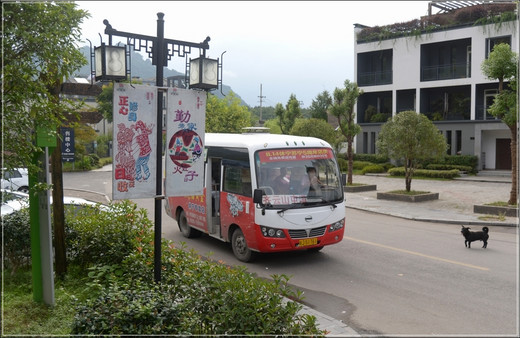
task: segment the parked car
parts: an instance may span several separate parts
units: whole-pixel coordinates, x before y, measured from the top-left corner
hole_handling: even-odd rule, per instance
[[[3,216],[9,214],[26,207],[29,207],[29,195],[18,191],[10,191],[2,188],[1,192],[2,196],[1,215]],[[90,207],[98,207],[103,210],[108,209],[105,205],[97,203],[81,198],[65,196],[63,199],[65,208],[79,208],[87,206]],[[50,203],[52,203],[52,196],[50,199]]]
[[[5,189],[14,191],[18,191],[22,192],[27,193],[29,192],[28,171],[26,168],[15,168],[17,169],[8,170],[4,169],[2,170],[1,189]]]

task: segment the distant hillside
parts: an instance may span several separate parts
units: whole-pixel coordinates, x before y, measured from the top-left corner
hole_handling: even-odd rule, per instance
[[[155,82],[156,69],[149,58],[144,58],[140,53],[133,51],[131,55],[131,73],[132,77],[140,77],[141,79],[148,80],[153,79]],[[89,46],[84,46],[79,49],[88,61],[89,59],[89,63],[81,68],[76,74],[79,77],[88,78],[90,75],[90,50]],[[185,74],[172,69],[164,68],[164,77],[184,75]],[[222,89],[223,92],[226,96],[232,89],[228,86],[223,84]],[[220,98],[224,97],[223,96],[220,90],[221,89],[210,92]],[[242,100],[240,96],[235,92],[233,93],[241,100],[242,104],[247,106],[248,104]]]

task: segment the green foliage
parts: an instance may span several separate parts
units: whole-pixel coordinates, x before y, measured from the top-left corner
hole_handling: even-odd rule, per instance
[[[344,159],[345,158],[338,157],[337,159],[341,172],[347,172],[348,168],[348,160]]]
[[[399,113],[383,125],[377,141],[377,147],[380,153],[391,158],[404,161],[406,190],[411,190],[411,182],[413,174],[421,160],[442,158],[446,151],[447,147],[446,140],[431,121],[424,114],[419,114],[413,111],[404,111]]]
[[[422,177],[433,178],[452,179],[459,176],[459,169],[445,170],[436,170],[416,169],[413,175]],[[397,167],[388,170],[388,173],[392,176],[406,176],[405,167]]]
[[[9,135],[3,138],[3,162],[8,168],[29,166],[32,155],[37,151],[32,133],[37,126],[56,131],[64,117],[64,112],[76,110],[78,104],[66,99],[58,99],[58,94],[63,80],[73,75],[75,70],[87,62],[77,47],[76,42],[80,40],[80,24],[88,15],[85,11],[76,9],[77,4],[70,2],[11,2],[2,4],[2,44],[9,47],[2,50],[3,67],[2,82],[2,111],[3,131]]]
[[[455,169],[461,171],[472,172],[473,168],[469,166],[458,165],[446,164],[430,164],[426,166],[426,169],[431,170],[451,170]]]
[[[73,213],[66,213],[66,237],[67,249],[70,261],[83,266],[87,266],[95,264],[107,265],[120,263],[131,253],[133,241],[143,233],[151,229],[153,225],[149,220],[144,209],[137,209],[136,205],[127,201],[110,204],[108,211],[100,211],[96,208],[83,208]]]
[[[293,291],[289,286],[287,276],[272,276],[273,281],[256,278],[243,267],[232,268],[224,264],[204,260],[194,252],[187,251],[184,246],[177,247],[170,241],[162,240],[162,281],[159,285],[153,281],[154,241],[153,228],[144,209],[139,210],[127,200],[110,206],[108,211],[88,208],[66,215],[68,253],[71,259],[69,269],[82,287],[57,291],[60,309],[55,319],[52,309],[45,307],[36,312],[17,312],[16,316],[31,316],[23,320],[31,320],[31,331],[19,332],[25,334],[41,333],[41,326],[34,323],[34,318],[45,318],[46,323],[58,319],[67,323],[48,328],[44,333],[74,334],[113,335],[130,334],[231,335],[235,334],[320,335],[324,333],[316,327],[316,317],[305,314],[298,314],[302,305],[288,299],[299,299],[301,294]],[[30,278],[17,282],[25,291],[24,303],[33,304],[30,294]],[[18,304],[8,301],[4,311],[9,323],[13,321]],[[28,238],[28,225],[8,228],[18,233],[17,238]],[[4,299],[12,299],[13,282],[6,283],[9,290]],[[11,323],[7,333],[18,332]],[[19,248],[30,246],[20,241]],[[64,327],[70,327],[70,332],[63,332]],[[82,279],[88,271],[88,281]],[[68,294],[68,299],[63,299],[63,294]]]
[[[227,96],[221,99],[212,94],[208,94],[208,97],[206,107],[206,132],[223,133],[238,133],[242,132],[242,128],[251,126],[251,114],[246,106],[242,106],[239,98],[231,91]]]
[[[373,165],[372,164],[371,162],[363,161],[354,161],[353,164],[353,169],[356,170],[363,170],[365,167]]]
[[[381,165],[375,164],[371,164],[373,165],[370,165],[363,167],[362,172],[363,176],[364,175],[368,173],[384,173],[385,171],[385,167]]]
[[[279,126],[282,134],[289,134],[297,118],[303,117],[302,116],[299,100],[292,93],[289,99],[285,108],[284,108],[282,104],[278,103],[275,107],[275,113],[277,117]]]
[[[355,161],[364,161],[368,162],[381,164],[385,163],[389,161],[389,157],[379,154],[370,154],[356,153],[353,157]]]
[[[290,131],[290,135],[294,135],[314,137],[324,140],[330,144],[334,144],[335,139],[336,137],[335,132],[333,127],[325,121],[321,119],[311,118],[309,119],[297,118],[293,126]]]
[[[310,108],[312,118],[321,119],[327,122],[328,118],[327,112],[329,107],[332,103],[332,99],[328,91],[325,90],[321,93],[317,95],[315,100],[312,101]]]
[[[30,234],[30,221],[28,208],[25,208],[2,217],[2,228],[3,250],[3,259],[4,267],[10,268],[13,274],[17,269],[30,263],[31,251]]]

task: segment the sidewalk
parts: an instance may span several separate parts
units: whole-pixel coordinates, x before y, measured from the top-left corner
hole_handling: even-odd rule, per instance
[[[504,175],[495,175],[491,172],[473,176],[461,177],[451,181],[412,179],[411,190],[439,193],[439,200],[415,203],[383,200],[377,200],[377,192],[386,192],[405,189],[405,183],[404,178],[396,178],[383,175],[356,175],[352,178],[354,183],[374,184],[378,187],[376,191],[352,193],[345,193],[346,205],[350,208],[420,221],[424,221],[461,224],[466,225],[479,225],[518,226],[518,217],[505,217],[500,220],[486,220],[482,217],[487,215],[473,213],[473,205],[480,205],[500,201],[508,201],[511,188],[511,177]]]

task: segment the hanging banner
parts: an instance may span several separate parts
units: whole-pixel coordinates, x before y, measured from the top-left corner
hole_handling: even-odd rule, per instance
[[[157,159],[156,148],[158,131],[156,126],[157,116],[157,88],[150,86],[115,83],[113,97],[113,134],[115,138],[113,156],[113,199],[149,198],[156,196],[156,177]]]
[[[169,88],[166,121],[167,130],[166,139],[166,163],[165,196],[190,196],[203,194],[204,166],[203,150],[204,146],[205,115],[207,92],[176,88]]]

